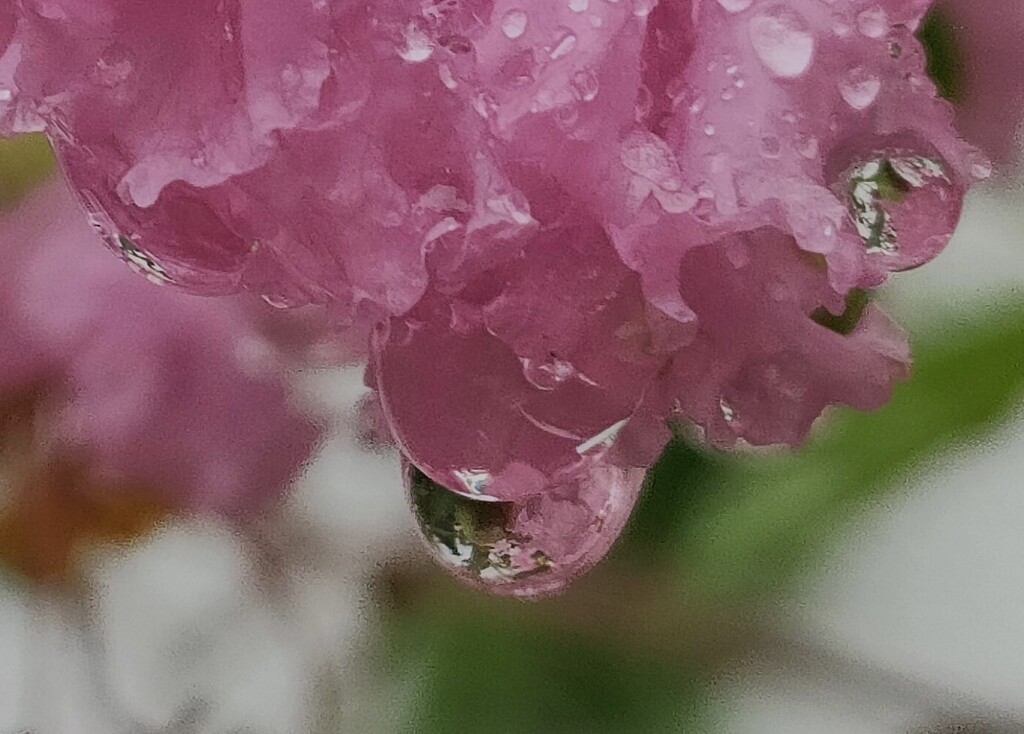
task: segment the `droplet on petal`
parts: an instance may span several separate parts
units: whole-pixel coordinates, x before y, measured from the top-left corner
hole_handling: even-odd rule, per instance
[[[573,478],[557,481],[542,493],[517,502],[479,501],[449,490],[429,478],[409,461],[405,460],[405,477],[410,501],[421,532],[435,559],[459,580],[499,595],[534,598],[557,594],[604,557],[623,530],[639,494],[644,475],[641,469],[622,469],[594,459]]]
[[[507,38],[512,39],[516,39],[520,37],[525,33],[528,23],[528,15],[522,10],[518,9],[514,9],[507,12],[502,18],[501,27],[502,31]]]
[[[890,270],[903,270],[919,266],[935,257],[947,244],[958,222],[964,196],[963,187],[955,183],[946,165],[938,156],[920,155],[905,151],[875,154],[848,169],[843,178],[850,218],[868,253],[885,258],[885,267]]]
[[[761,61],[774,76],[785,78],[799,77],[806,72],[812,61],[815,45],[814,38],[806,21],[798,14],[784,5],[777,4],[767,8],[750,21],[750,36],[755,51]]]
[[[718,3],[727,11],[731,13],[738,13],[744,11],[752,5],[753,0],[718,0]]]
[[[860,111],[871,107],[877,98],[881,89],[881,82],[878,76],[862,67],[856,67],[847,72],[840,82],[839,86],[842,97],[853,109]]]

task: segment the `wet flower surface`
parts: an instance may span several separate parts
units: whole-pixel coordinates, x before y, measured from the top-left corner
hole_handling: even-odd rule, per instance
[[[989,175],[987,160],[956,137],[951,106],[937,97],[916,32],[930,4],[927,0],[409,0],[385,3],[187,0],[167,9],[132,1],[25,0],[0,18],[0,130],[46,130],[92,223],[116,252],[154,280],[208,295],[247,289],[280,306],[327,304],[353,344],[369,343],[369,371],[388,429],[423,478],[476,501],[544,505],[564,487],[587,483],[595,460],[626,474],[653,461],[668,438],[667,420],[696,424],[712,445],[800,443],[827,405],[879,408],[909,369],[907,340],[874,304],[865,306],[847,329],[829,328],[850,298],[934,257],[949,241],[969,182]],[[621,507],[631,505],[631,479],[621,484]],[[579,535],[591,556],[608,550]],[[555,528],[560,513],[541,513]]]

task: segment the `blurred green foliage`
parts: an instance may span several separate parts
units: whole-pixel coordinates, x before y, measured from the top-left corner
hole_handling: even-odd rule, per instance
[[[948,451],[999,424],[1016,404],[1024,383],[1024,304],[1012,303],[993,310],[1001,316],[993,321],[983,314],[937,341],[916,346],[914,376],[896,389],[892,402],[874,415],[843,410],[801,452],[770,456],[746,456],[729,463],[715,478],[716,490],[705,492],[698,523],[694,523],[680,543],[680,566],[691,584],[710,594],[731,599],[775,592],[797,572],[808,569],[827,542],[855,512],[869,502],[884,502],[887,495],[901,488],[901,480],[939,452]]]
[[[622,653],[585,635],[577,636],[549,625],[535,615],[517,613],[524,608],[512,601],[505,610],[485,603],[483,612],[473,604],[441,605],[401,616],[389,630],[389,642],[399,659],[390,674],[421,680],[403,731],[472,734],[604,734],[685,731],[677,726],[695,721],[700,712],[696,704],[703,678],[697,670],[687,670],[685,661],[672,661]]]
[[[935,7],[927,14],[917,35],[925,48],[927,59],[926,71],[935,83],[940,94],[945,98],[955,102],[962,100],[964,92],[965,74],[959,51],[956,29],[939,7]]]
[[[56,167],[51,149],[45,137],[41,135],[26,135],[10,139],[0,138],[0,209],[13,207],[33,188],[50,176]]]

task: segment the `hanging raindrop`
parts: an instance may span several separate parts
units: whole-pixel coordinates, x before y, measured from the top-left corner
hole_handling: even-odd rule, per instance
[[[851,222],[869,254],[883,257],[888,270],[903,270],[919,266],[932,259],[945,247],[955,228],[963,202],[963,186],[956,183],[944,162],[939,157],[900,151],[874,154],[849,168],[842,178]]]
[[[531,598],[557,594],[604,557],[623,530],[639,494],[645,472],[639,469],[622,469],[593,458],[573,478],[553,483],[546,491],[517,502],[503,502],[473,499],[452,491],[435,482],[406,459],[403,465],[409,500],[424,539],[435,559],[459,580],[495,594]]]

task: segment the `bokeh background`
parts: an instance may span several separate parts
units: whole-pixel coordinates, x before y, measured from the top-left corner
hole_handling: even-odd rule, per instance
[[[332,366],[327,358],[286,375],[304,401],[328,418],[328,437],[283,504],[243,530],[211,520],[180,518],[123,542],[92,547],[78,561],[82,576],[73,588],[40,584],[0,568],[0,733],[354,733],[479,734],[684,732],[698,734],[1023,734],[1024,728],[1024,182],[1019,161],[1024,10],[1020,0],[947,0],[922,31],[930,51],[930,71],[964,118],[964,128],[997,155],[996,176],[971,194],[959,232],[945,254],[927,268],[900,276],[881,298],[914,338],[915,374],[886,409],[872,415],[829,412],[804,450],[711,453],[680,436],[653,470],[627,534],[604,564],[558,599],[532,603],[493,599],[462,588],[433,566],[418,542],[405,503],[397,454],[367,434],[359,418],[364,389],[359,368]],[[55,171],[44,139],[0,142],[0,207],[9,212]]]

